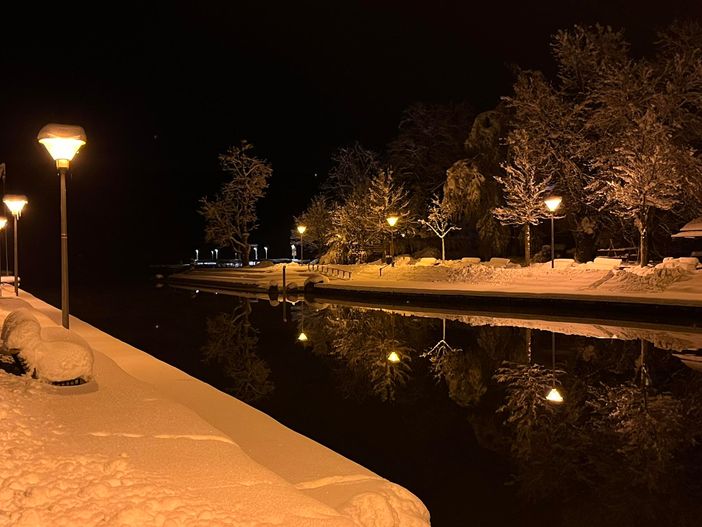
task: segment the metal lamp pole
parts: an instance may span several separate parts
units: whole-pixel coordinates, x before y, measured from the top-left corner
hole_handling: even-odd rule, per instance
[[[544,201],[545,205],[551,213],[551,268],[554,268],[555,264],[555,239],[554,222],[555,212],[561,204],[562,200],[560,196],[553,195],[548,197]]]
[[[26,197],[22,195],[6,195],[3,200],[8,210],[10,211],[14,218],[14,230],[13,234],[14,240],[14,283],[15,295],[18,296],[19,287],[18,286],[19,282],[18,263],[19,259],[18,254],[18,221],[24,208],[28,202]]]
[[[67,221],[66,177],[71,161],[80,148],[86,143],[87,139],[85,132],[81,126],[59,124],[48,124],[39,131],[37,138],[39,142],[45,146],[54,160],[60,177],[60,190],[61,224],[60,234],[61,246],[61,288],[62,324],[64,328],[69,329],[69,293],[68,270],[68,246]]]
[[[300,235],[300,261],[299,259],[301,266],[304,259],[304,250],[303,235],[306,230],[306,226],[302,225],[297,226],[297,230]]]

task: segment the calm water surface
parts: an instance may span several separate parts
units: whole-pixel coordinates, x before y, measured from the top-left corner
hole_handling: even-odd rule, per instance
[[[409,310],[305,303],[271,305],[268,300],[134,284],[98,290],[81,288],[72,289],[72,310],[77,316],[271,415],[284,424],[411,490],[428,506],[435,526],[570,525],[700,525],[702,515],[702,378],[688,355],[702,347],[702,334],[692,329],[622,327],[488,318],[456,313],[422,313]],[[561,404],[546,400],[546,395],[555,387],[565,400]]]

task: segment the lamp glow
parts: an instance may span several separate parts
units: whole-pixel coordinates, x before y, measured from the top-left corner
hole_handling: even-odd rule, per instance
[[[391,215],[386,218],[387,223],[391,226],[389,227],[394,227],[397,223],[399,219],[399,217],[394,215]]]
[[[546,397],[547,400],[553,403],[559,404],[563,402],[564,401],[563,397],[560,393],[557,388],[553,387],[549,392]]]
[[[401,359],[400,358],[398,354],[394,351],[393,351],[388,355],[387,360],[392,363],[399,363]]]
[[[298,337],[298,341],[303,342],[309,341],[307,335],[303,332],[301,332]]]
[[[302,225],[299,225],[297,228],[298,233],[303,235],[306,230],[306,226]]]
[[[6,206],[13,216],[19,218],[24,207],[28,202],[26,196],[22,195],[6,195],[3,200]]]
[[[52,157],[56,161],[71,161],[81,147],[86,144],[87,138],[84,129],[80,126],[51,123],[44,126],[39,132],[37,138],[38,142],[44,145]]]
[[[4,229],[6,226],[8,221],[6,217],[2,216],[0,218],[0,230]]]
[[[546,205],[549,210],[549,211],[553,212],[558,209],[563,199],[559,196],[553,195],[554,196],[550,196],[544,200],[545,205]]]

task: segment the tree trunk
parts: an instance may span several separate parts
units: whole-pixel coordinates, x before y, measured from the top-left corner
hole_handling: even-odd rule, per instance
[[[530,243],[531,245],[530,226],[528,222],[524,226],[524,249],[525,265],[528,266],[530,265]]]
[[[645,267],[648,262],[648,215],[645,211],[641,219],[640,226],[640,234],[639,257],[639,263],[640,267]]]
[[[441,237],[442,258],[442,261],[445,261],[445,246],[444,237]]]

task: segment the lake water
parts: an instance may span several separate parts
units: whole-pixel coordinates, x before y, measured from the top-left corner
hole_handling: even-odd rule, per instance
[[[429,507],[433,526],[577,525],[699,525],[702,509],[702,376],[694,367],[695,351],[702,348],[700,329],[661,327],[635,323],[593,324],[555,317],[546,320],[514,314],[509,319],[482,316],[456,310],[438,311],[405,306],[367,306],[296,302],[284,304],[263,299],[134,283],[114,288],[72,290],[73,314],[265,412],[282,423],[412,491]],[[563,398],[562,403],[546,400],[554,387]]]

